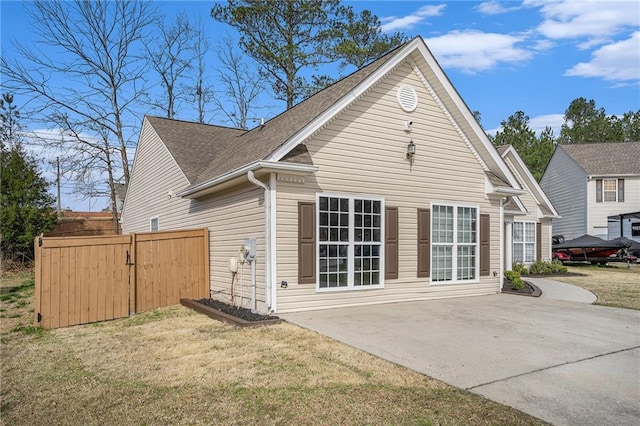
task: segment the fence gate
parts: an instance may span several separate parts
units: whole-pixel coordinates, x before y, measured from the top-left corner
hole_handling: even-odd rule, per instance
[[[131,313],[142,312],[150,309],[178,304],[180,298],[201,298],[209,296],[209,244],[208,229],[148,233],[114,236],[58,238],[52,237],[36,238],[35,245],[35,323],[45,328],[54,328],[126,317]]]

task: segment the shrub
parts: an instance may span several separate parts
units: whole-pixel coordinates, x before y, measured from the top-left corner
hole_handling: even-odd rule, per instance
[[[521,276],[519,272],[514,270],[510,271],[505,271],[505,278],[510,281],[513,287],[514,288],[520,290],[524,288],[524,282],[521,278]]]
[[[526,275],[528,275],[529,272],[527,268],[524,264],[520,263],[513,263],[512,267],[512,271],[517,272],[518,272],[519,276]]]
[[[562,273],[566,273],[567,269],[560,261],[555,260],[551,262],[547,261],[537,261],[530,265],[529,272],[532,274],[545,274]]]

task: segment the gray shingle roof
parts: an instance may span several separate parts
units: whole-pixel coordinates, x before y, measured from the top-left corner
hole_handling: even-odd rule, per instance
[[[595,143],[573,144],[564,144],[558,146],[576,161],[585,172],[590,175],[640,175],[640,142],[621,142],[619,143]]]
[[[146,118],[168,149],[189,181],[193,183],[207,166],[218,158],[223,156],[228,147],[242,135],[246,133],[246,130],[189,122],[150,116]]]
[[[304,128],[316,118],[332,106],[388,61],[403,46],[399,46],[375,61],[310,97],[288,110],[250,131],[146,116],[149,122],[157,132],[192,185],[202,183],[251,163],[265,158]],[[311,159],[305,147],[289,154],[283,161],[307,164],[312,164]]]

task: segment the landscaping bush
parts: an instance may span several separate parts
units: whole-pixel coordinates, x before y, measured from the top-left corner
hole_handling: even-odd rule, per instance
[[[512,271],[517,272],[518,272],[519,276],[526,275],[528,275],[529,272],[527,268],[524,264],[520,263],[513,263],[512,267]]]
[[[513,270],[511,271],[505,271],[505,278],[511,282],[513,288],[520,290],[522,290],[525,286],[520,274],[518,271]]]
[[[529,273],[534,274],[543,274],[566,273],[568,269],[559,261],[555,260],[551,262],[547,261],[537,261],[530,265],[529,269]]]

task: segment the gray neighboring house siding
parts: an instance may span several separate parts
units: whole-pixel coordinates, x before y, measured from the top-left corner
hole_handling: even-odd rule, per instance
[[[572,239],[587,233],[587,174],[562,148],[557,146],[539,184],[561,217],[553,220],[553,235],[562,235],[567,239]]]

